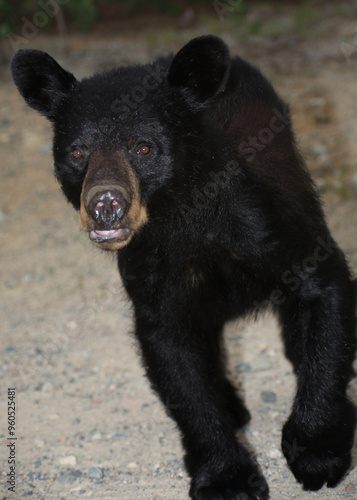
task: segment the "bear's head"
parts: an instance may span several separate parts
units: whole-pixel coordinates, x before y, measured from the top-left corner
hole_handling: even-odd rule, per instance
[[[198,117],[215,96],[223,92],[227,83],[230,67],[230,58],[226,45],[217,37],[205,36],[194,39],[182,48],[175,57],[164,57],[151,64],[140,66],[122,67],[79,81],[70,73],[65,70],[49,55],[37,50],[19,50],[12,61],[12,72],[15,83],[28,105],[38,111],[53,123],[54,131],[53,149],[55,173],[67,198],[80,213],[81,225],[93,243],[104,249],[117,250],[125,246],[150,218],[150,203],[160,191],[173,189],[174,179],[188,175],[193,156],[201,155],[203,159],[210,147],[210,137],[198,130],[202,125]]]

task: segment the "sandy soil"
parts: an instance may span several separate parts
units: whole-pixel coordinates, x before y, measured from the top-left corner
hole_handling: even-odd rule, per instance
[[[26,107],[9,79],[9,68],[4,65],[0,90],[0,276],[0,499],[52,499],[81,498],[135,500],[187,500],[189,481],[183,467],[179,434],[145,380],[132,334],[131,310],[121,286],[114,257],[94,249],[79,231],[78,217],[65,202],[51,173],[51,131],[48,123]],[[285,99],[290,102],[300,145],[322,194],[334,236],[346,252],[351,265],[357,271],[357,142],[356,53],[347,58],[341,47],[341,39],[355,47],[357,16],[352,10],[350,15],[320,18],[317,30],[302,37],[252,37],[238,42],[226,25],[221,24],[214,29],[223,36],[232,49],[262,68]],[[241,385],[253,418],[243,436],[253,450],[269,483],[272,500],[357,498],[357,473],[354,469],[337,489],[313,493],[303,492],[292,476],[280,451],[280,430],[289,413],[294,391],[294,379],[290,365],[284,358],[275,319],[268,316],[256,323],[235,323],[227,326],[226,334],[232,380]],[[116,33],[69,37],[69,54],[64,54],[58,39],[40,34],[27,45],[48,51],[79,77],[117,64],[147,61],[160,52],[175,50],[192,37],[212,30],[212,24],[199,23],[187,31],[172,30],[170,37],[152,29],[124,30]],[[16,387],[16,494],[7,491],[7,390]],[[357,384],[351,383],[351,393],[357,403]]]

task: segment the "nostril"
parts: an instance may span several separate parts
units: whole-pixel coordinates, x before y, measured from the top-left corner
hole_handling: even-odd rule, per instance
[[[125,210],[126,203],[124,199],[123,198],[120,202],[116,199],[112,199],[114,200],[111,200],[111,214],[119,219],[120,219],[123,217]]]
[[[120,203],[119,201],[115,199],[111,201],[112,213],[115,213],[117,218],[120,219],[124,216],[126,205],[126,204],[125,200],[122,199]]]
[[[102,207],[104,207],[104,203],[102,201],[98,201],[95,206],[94,208],[93,215],[94,213],[94,217],[97,221],[100,218],[102,210]]]

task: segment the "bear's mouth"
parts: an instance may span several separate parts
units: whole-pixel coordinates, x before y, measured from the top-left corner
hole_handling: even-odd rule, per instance
[[[89,239],[95,243],[109,243],[120,242],[124,241],[129,237],[131,233],[130,229],[126,227],[121,228],[106,230],[91,230],[89,233]]]

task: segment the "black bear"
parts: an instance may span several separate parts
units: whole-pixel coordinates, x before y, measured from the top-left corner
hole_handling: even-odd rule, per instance
[[[355,424],[355,410],[345,393],[352,374],[356,343],[356,289],[343,254],[329,233],[315,188],[295,145],[288,109],[259,71],[239,57],[231,57],[223,40],[209,35],[193,39],[174,56],[160,57],[152,64],[119,68],[78,81],[47,54],[36,50],[20,50],[11,62],[14,81],[26,102],[53,123],[55,173],[68,200],[80,212],[81,226],[95,246],[117,252],[120,271],[134,310],[136,332],[148,378],[164,404],[168,404],[170,413],[181,431],[187,471],[191,477],[190,497],[197,500],[268,499],[268,486],[253,459],[235,436],[236,430],[248,423],[250,415],[226,375],[222,334],[225,321],[270,308],[279,316],[286,353],[297,375],[297,392],[291,414],[282,430],[282,450],[293,473],[307,491],[336,486],[350,466]]]

